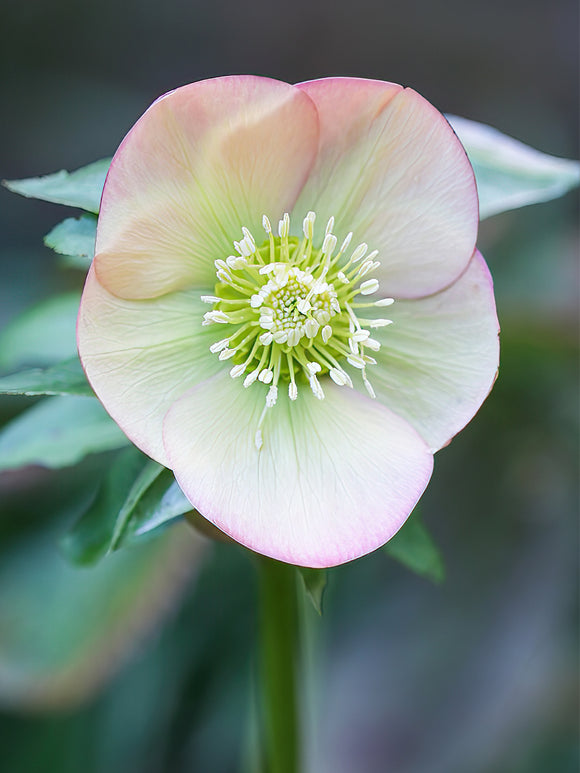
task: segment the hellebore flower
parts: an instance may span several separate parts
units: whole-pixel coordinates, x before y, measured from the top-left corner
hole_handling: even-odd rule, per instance
[[[491,278],[476,246],[478,201],[472,169],[462,147],[444,117],[414,91],[387,82],[334,77],[293,85],[253,76],[233,76],[194,83],[164,95],[153,104],[130,131],[114,157],[102,197],[94,264],[87,277],[78,322],[78,344],[86,375],[106,409],[134,443],[154,459],[172,469],[183,491],[202,515],[241,544],[282,561],[314,567],[333,566],[368,553],[388,541],[402,525],[430,480],[434,454],[471,419],[491,389],[498,365],[498,329]]]

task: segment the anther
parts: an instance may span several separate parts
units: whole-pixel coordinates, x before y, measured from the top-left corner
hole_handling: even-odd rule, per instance
[[[359,292],[363,295],[368,295],[374,293],[379,288],[379,283],[377,279],[369,279],[362,283],[359,287]]]

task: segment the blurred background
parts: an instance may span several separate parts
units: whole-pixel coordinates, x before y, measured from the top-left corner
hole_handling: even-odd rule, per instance
[[[570,773],[578,770],[577,512],[578,426],[577,373],[578,199],[571,193],[563,199],[495,217],[481,225],[480,245],[494,276],[503,343],[500,379],[478,416],[436,459],[436,472],[423,501],[423,516],[448,565],[445,583],[437,586],[412,574],[381,553],[331,571],[323,618],[308,621],[316,653],[307,685],[314,719],[308,731],[309,773]],[[0,63],[0,177],[11,179],[76,168],[112,153],[136,119],[159,94],[191,81],[227,73],[264,74],[291,82],[336,74],[379,78],[414,87],[441,110],[488,123],[548,153],[577,159],[578,11],[576,0],[507,0],[469,1],[301,0],[283,4],[270,0],[140,0],[85,2],[67,0],[2,0]],[[0,474],[0,641],[0,756],[2,769],[20,773],[241,772],[251,725],[251,677],[255,664],[254,570],[242,549],[197,541],[183,524],[137,550],[116,555],[95,569],[71,569],[59,554],[58,539],[90,499],[109,458],[95,455],[71,470],[26,469]],[[0,191],[0,326],[34,301],[82,286],[81,272],[62,269],[41,238],[69,212],[61,208]],[[0,421],[6,422],[30,404],[23,398],[1,398]]]

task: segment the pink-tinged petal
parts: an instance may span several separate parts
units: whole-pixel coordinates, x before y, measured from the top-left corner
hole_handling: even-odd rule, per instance
[[[216,337],[215,328],[201,327],[202,314],[208,307],[199,300],[199,293],[191,291],[176,292],[157,299],[138,301],[121,299],[108,292],[99,282],[91,268],[84,290],[77,325],[77,335],[80,357],[88,379],[107,411],[132,441],[143,451],[162,464],[168,464],[162,440],[162,420],[171,404],[198,382],[215,374],[224,364],[208,351]]]
[[[266,237],[262,230],[262,214],[267,214],[274,221],[291,208],[314,162],[318,141],[318,116],[309,96],[292,86],[275,80],[250,76],[233,76],[198,82],[176,89],[157,100],[133,127],[115,155],[104,188],[97,234],[95,266],[99,281],[113,294],[129,299],[155,297],[174,290],[211,285],[215,280],[214,260],[233,254],[233,241],[243,239],[242,226],[250,228],[259,244]]]
[[[354,232],[354,245],[363,241],[378,252],[382,264],[377,274],[386,293],[403,297],[417,297],[438,291],[456,279],[465,268],[474,250],[478,223],[478,200],[473,172],[463,148],[446,120],[435,108],[416,92],[387,83],[346,78],[329,78],[298,85],[315,103],[319,112],[321,137],[318,159],[296,205],[297,213],[313,208],[324,222],[332,215],[337,219],[335,229],[340,240],[349,230]]]
[[[397,301],[385,311],[394,324],[372,332],[382,345],[379,352],[371,352],[378,363],[367,371],[379,401],[410,422],[434,451],[442,447],[471,420],[489,393],[497,375],[499,356],[499,328],[494,301],[492,280],[482,255],[476,252],[464,274],[453,284],[442,292],[422,299]]]
[[[325,399],[317,400],[305,385],[294,403],[281,393],[275,406],[267,410],[262,429],[263,447],[257,451],[255,433],[264,404],[264,391],[259,384],[245,390],[239,382],[221,374],[189,391],[168,412],[164,425],[164,438],[170,464],[182,489],[200,513],[235,540],[256,551],[282,561],[312,567],[334,566],[368,553],[388,541],[403,524],[427,484],[432,470],[432,456],[418,434],[403,420],[370,398],[325,380]]]

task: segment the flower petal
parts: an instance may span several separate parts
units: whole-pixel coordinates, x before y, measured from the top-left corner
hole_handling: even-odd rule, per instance
[[[233,251],[233,241],[243,238],[241,227],[248,227],[259,241],[262,215],[267,213],[273,220],[290,210],[314,162],[318,141],[318,120],[316,110],[308,96],[294,87],[275,80],[250,76],[233,76],[202,81],[179,88],[158,99],[132,128],[115,155],[104,188],[96,244],[96,271],[100,282],[111,292],[124,298],[148,298],[192,286],[204,286],[215,283],[214,259],[227,257]]]
[[[353,230],[356,242],[365,242],[378,251],[382,265],[377,274],[388,294],[403,297],[417,297],[438,291],[457,278],[466,266],[474,250],[478,223],[478,204],[474,175],[464,150],[444,117],[417,92],[388,83],[347,78],[330,78],[298,84],[315,102],[320,118],[321,144],[317,162],[297,202],[296,211],[315,209],[323,223],[334,214],[339,238]]]
[[[381,546],[401,527],[426,486],[432,470],[432,457],[422,440],[407,423],[376,402],[352,390],[325,383],[326,398],[318,401],[305,386],[294,403],[283,393],[274,407],[267,410],[263,425],[263,447],[257,451],[255,433],[264,404],[264,391],[255,387],[244,389],[240,384],[220,375],[193,388],[169,410],[164,425],[165,448],[179,485],[201,514],[238,542],[261,553],[286,562],[313,567],[331,566],[352,560]]]
[[[410,422],[434,451],[446,445],[453,436],[469,422],[487,396],[496,378],[499,358],[499,327],[496,314],[492,280],[482,256],[477,251],[464,274],[453,284],[442,292],[422,299],[397,301],[388,311],[393,324],[372,333],[382,344],[380,351],[372,354],[378,362],[368,373],[379,401]]]
[[[216,338],[215,328],[201,327],[202,314],[208,307],[199,300],[198,292],[186,291],[169,294],[159,299],[137,301],[123,300],[109,293],[99,282],[91,268],[84,290],[77,326],[77,335],[80,357],[88,379],[108,412],[130,439],[143,451],[162,464],[168,465],[162,441],[162,420],[169,406],[187,390],[200,381],[215,374],[224,364],[209,352],[209,347]]]

